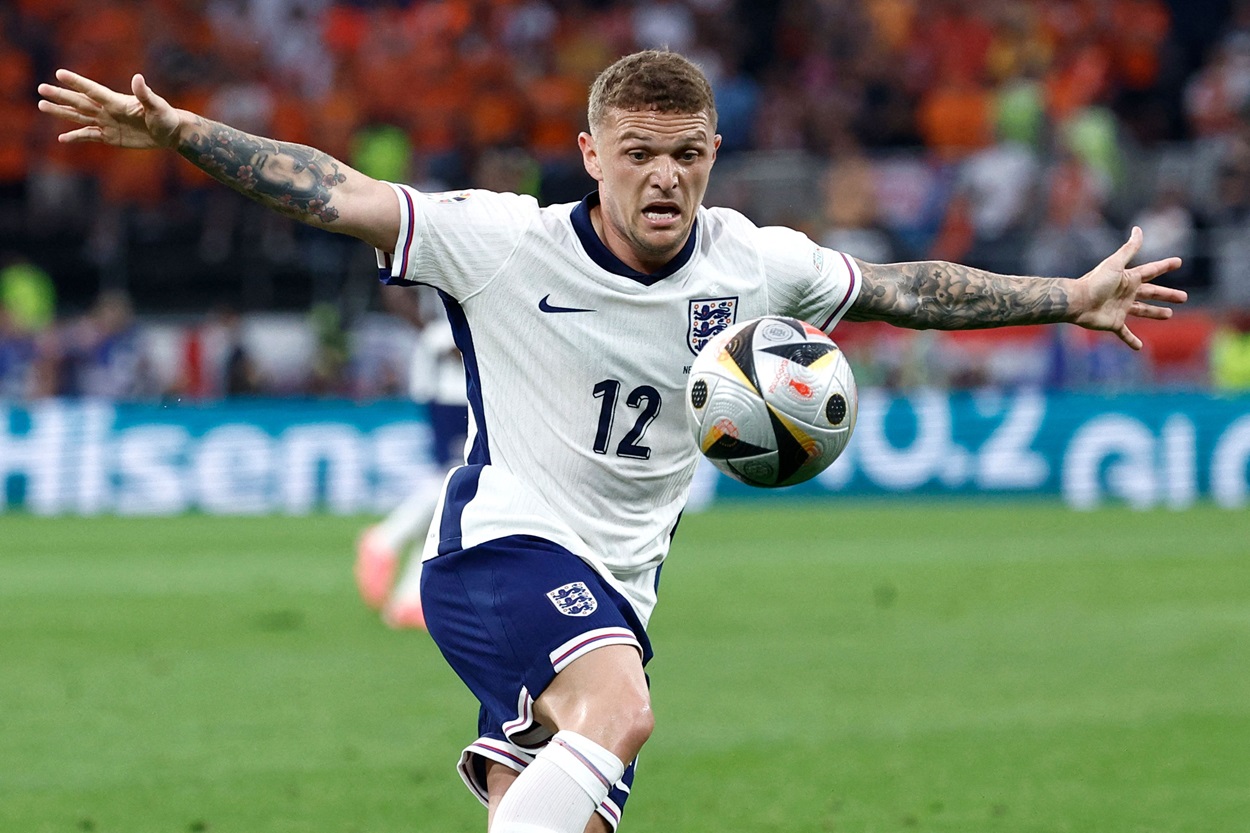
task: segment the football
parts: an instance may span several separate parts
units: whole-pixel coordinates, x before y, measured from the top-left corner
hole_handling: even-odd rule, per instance
[[[696,357],[687,381],[686,396],[689,425],[698,448],[722,471],[745,484],[761,487],[783,487],[806,481],[827,468],[844,450],[853,432],[857,414],[857,390],[850,365],[837,345],[818,328],[793,318],[768,316],[735,324],[713,337]]]

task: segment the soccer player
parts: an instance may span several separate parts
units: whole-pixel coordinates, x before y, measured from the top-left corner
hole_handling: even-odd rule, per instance
[[[1136,227],[1124,245],[1080,279],[1003,276],[944,262],[872,265],[820,247],[796,230],[758,227],[737,212],[701,206],[720,141],[712,92],[702,72],[678,54],[649,50],[624,57],[602,72],[589,91],[589,131],[577,136],[585,167],[599,185],[579,203],[541,207],[532,198],[481,191],[433,194],[372,180],[313,148],[253,136],[172,107],[136,75],[128,96],[61,69],[58,86],[40,85],[41,109],[76,123],[60,140],[142,148],[170,147],[224,183],[271,208],[320,228],[352,234],[376,248],[384,281],[435,286],[442,295],[465,363],[471,417],[467,462],[449,475],[427,547],[422,592],[429,633],[481,704],[478,737],[460,757],[464,783],[487,805],[490,833],[605,831],[615,827],[632,785],[634,760],[654,728],[644,666],[652,654],[645,627],[655,605],[659,576],[699,455],[687,432],[682,403],[687,368],[710,332],[695,325],[713,311],[722,325],[766,314],[792,315],[828,331],[842,320],[884,320],[904,327],[953,329],[1064,322],[1111,332],[1137,350],[1130,317],[1167,318],[1185,294],[1150,282],[1181,264],[1176,257],[1128,267],[1142,240]]]

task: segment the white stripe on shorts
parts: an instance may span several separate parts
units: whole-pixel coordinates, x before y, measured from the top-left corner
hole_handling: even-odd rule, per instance
[[[628,629],[617,627],[607,627],[588,631],[568,641],[550,653],[550,659],[554,670],[558,673],[575,660],[596,649],[608,645],[618,644],[631,645],[642,654],[642,649],[634,633]]]

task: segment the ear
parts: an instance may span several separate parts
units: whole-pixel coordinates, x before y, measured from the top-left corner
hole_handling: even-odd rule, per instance
[[[715,134],[712,141],[712,147],[711,158],[713,162],[715,162],[719,148],[722,142],[722,136],[719,134]]]
[[[586,172],[595,180],[601,182],[603,178],[602,166],[597,151],[595,139],[590,133],[581,132],[578,137],[579,148],[582,154],[583,162]]]

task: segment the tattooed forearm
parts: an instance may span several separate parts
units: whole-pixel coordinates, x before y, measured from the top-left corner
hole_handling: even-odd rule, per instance
[[[246,133],[217,122],[199,118],[176,148],[181,155],[219,181],[267,207],[304,222],[329,225],[339,218],[339,211],[331,204],[332,190],[346,180],[337,161],[325,153],[303,145],[275,141]]]
[[[1006,276],[945,262],[930,261],[881,265],[860,263],[863,285],[857,300],[847,314],[849,320],[882,320],[898,326],[919,329],[972,329],[1024,324],[1053,323],[1068,320],[1070,280],[1060,278],[1039,278]]]

